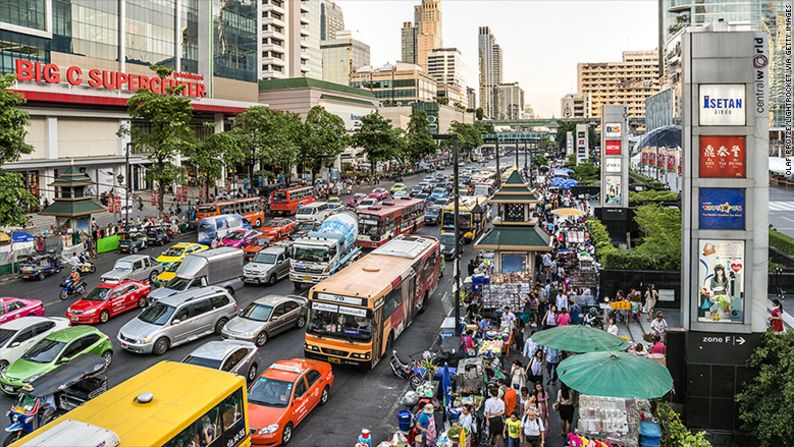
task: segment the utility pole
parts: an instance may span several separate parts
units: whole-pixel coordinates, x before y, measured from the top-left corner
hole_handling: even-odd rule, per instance
[[[518,139],[514,140],[513,141],[515,147],[515,168],[518,172],[520,170],[519,159],[519,141]]]
[[[497,189],[501,188],[501,178],[500,161],[499,146],[499,142],[498,135],[495,140],[495,144],[496,166],[496,187]]]
[[[460,317],[460,292],[461,288],[460,279],[460,241],[459,214],[459,203],[460,199],[459,188],[459,169],[458,164],[459,146],[459,142],[456,137],[453,142],[453,169],[454,201],[454,237],[455,241],[454,254],[454,307],[455,329],[455,334],[461,336]]]
[[[129,229],[130,202],[131,186],[131,177],[130,158],[130,154],[132,146],[132,142],[126,144],[125,165],[126,183],[125,206],[125,229]]]

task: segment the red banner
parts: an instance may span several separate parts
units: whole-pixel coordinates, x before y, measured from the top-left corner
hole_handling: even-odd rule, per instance
[[[605,155],[621,155],[622,151],[622,140],[605,140]]]
[[[699,177],[714,178],[746,178],[746,136],[700,136],[699,141]]]

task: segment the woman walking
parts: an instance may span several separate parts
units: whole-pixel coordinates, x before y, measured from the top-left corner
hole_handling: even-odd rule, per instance
[[[556,305],[551,305],[545,314],[543,318],[544,329],[548,329],[553,328],[557,326],[557,318],[558,314]]]
[[[544,377],[544,372],[546,368],[545,362],[542,349],[537,349],[527,365],[527,370],[528,382],[531,383],[542,382]]]
[[[568,433],[571,431],[571,426],[573,419],[574,412],[573,401],[573,393],[568,386],[562,383],[557,395],[557,400],[554,405],[560,416],[562,434],[567,438]]]
[[[646,290],[644,298],[645,298],[645,311],[648,315],[648,323],[653,319],[653,310],[658,300],[659,293],[655,288],[654,284],[650,284],[648,289]]]
[[[547,430],[548,430],[549,426],[549,422],[548,403],[549,397],[542,383],[535,383],[535,396],[539,409],[538,413],[541,417]]]

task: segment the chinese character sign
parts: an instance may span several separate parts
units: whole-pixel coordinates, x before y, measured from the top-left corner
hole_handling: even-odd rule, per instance
[[[699,141],[699,163],[700,177],[705,178],[744,178],[746,174],[746,136],[700,136]]]

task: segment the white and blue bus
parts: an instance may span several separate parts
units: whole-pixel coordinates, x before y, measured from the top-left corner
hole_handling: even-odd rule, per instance
[[[248,229],[252,227],[245,217],[238,214],[225,214],[203,218],[199,221],[198,230],[198,243],[209,245],[217,236],[222,239],[231,231],[239,229]]]

